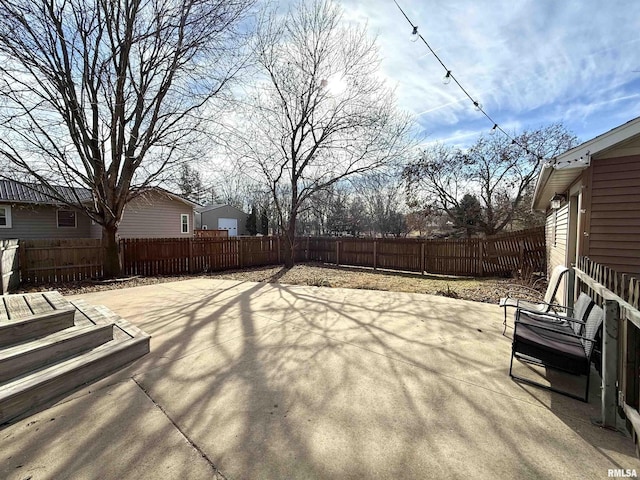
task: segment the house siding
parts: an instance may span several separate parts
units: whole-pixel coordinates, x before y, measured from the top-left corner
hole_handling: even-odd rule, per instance
[[[568,227],[569,205],[567,202],[559,209],[555,211],[551,210],[548,213],[546,219],[546,229],[547,261],[548,277],[552,271],[557,265],[567,265],[567,245]],[[565,289],[563,281],[558,291],[557,298],[560,302],[564,297]]]
[[[218,219],[223,218],[233,218],[237,219],[238,235],[249,235],[246,226],[248,215],[241,210],[229,205],[225,205],[218,208],[202,212],[201,213],[201,218],[200,222],[201,226],[206,225],[209,230],[214,230],[218,228]]]
[[[589,215],[590,219],[588,231],[589,239],[586,255],[593,261],[606,265],[618,271],[640,275],[640,243],[638,239],[640,235],[640,155],[630,155],[595,159],[592,163]]]
[[[118,230],[118,237],[123,238],[160,238],[193,237],[194,216],[192,206],[156,191],[152,191],[135,198],[127,203]],[[181,232],[181,214],[189,214],[189,230],[186,234]]]
[[[59,207],[42,205],[27,205],[4,203],[11,206],[12,228],[0,228],[0,239],[47,239],[70,238],[86,238],[90,237],[90,220],[79,210],[76,211],[76,228],[58,228],[56,213]]]

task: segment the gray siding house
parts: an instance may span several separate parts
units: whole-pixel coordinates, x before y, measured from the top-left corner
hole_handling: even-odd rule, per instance
[[[225,204],[215,204],[196,208],[196,229],[221,230],[228,230],[229,236],[248,235],[246,225],[248,214],[238,208]]]
[[[71,238],[100,238],[102,233],[100,225],[96,224],[80,210],[72,208],[49,196],[35,185],[26,185],[7,180],[0,180],[0,239],[48,239]],[[125,209],[118,232],[119,238],[189,237],[193,235],[194,217],[194,208],[196,204],[159,188],[153,188],[130,200]],[[85,189],[72,189],[61,187],[60,191],[64,199],[72,203],[91,201],[91,193]]]

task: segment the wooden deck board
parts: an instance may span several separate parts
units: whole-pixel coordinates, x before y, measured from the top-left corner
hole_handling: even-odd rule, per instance
[[[25,300],[30,308],[34,314],[51,312],[55,308],[44,298],[43,294],[37,293],[39,294],[30,294],[24,296]]]
[[[28,317],[33,314],[23,295],[9,295],[4,298],[8,316],[10,321],[16,320]]]
[[[45,299],[52,305],[54,309],[62,309],[70,307],[70,302],[63,297],[58,291],[52,291],[50,292],[46,292],[42,294]]]
[[[0,296],[0,323],[7,322],[9,321],[8,313],[7,312],[4,299],[7,297],[5,296]]]

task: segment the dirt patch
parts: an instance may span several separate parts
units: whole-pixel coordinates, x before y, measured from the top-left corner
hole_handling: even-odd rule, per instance
[[[27,287],[22,291],[38,291],[55,289],[66,295],[77,294],[155,284],[204,277],[230,279],[241,281],[274,283],[328,287],[336,287],[432,294],[462,299],[491,303],[497,303],[500,297],[506,296],[507,292],[525,283],[513,279],[456,277],[373,270],[364,268],[340,267],[324,264],[311,263],[297,265],[288,270],[281,266],[276,266],[193,275],[148,277],[137,277],[110,282],[81,282],[39,286],[31,288]],[[541,292],[538,296],[533,292],[519,292],[518,297],[536,299],[542,296],[547,285],[539,284],[536,289]]]

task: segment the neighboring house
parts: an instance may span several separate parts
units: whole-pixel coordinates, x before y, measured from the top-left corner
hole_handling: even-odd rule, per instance
[[[122,219],[118,229],[118,237],[123,238],[159,238],[192,237],[195,223],[195,208],[199,205],[184,198],[159,188],[152,188],[131,200],[125,207]]]
[[[12,181],[0,180],[0,239],[29,239],[46,238],[50,239],[65,238],[91,238],[91,220],[78,209],[71,208],[49,196],[36,186],[28,186]],[[83,189],[74,189],[61,187],[59,191],[63,197],[70,202],[74,203],[91,200],[90,191]]]
[[[229,236],[248,235],[246,225],[248,214],[237,208],[226,204],[215,204],[196,208],[196,228],[209,229],[228,230]]]
[[[11,239],[101,238],[101,227],[84,214],[82,210],[70,207],[46,194],[43,188],[33,185],[28,186],[10,180],[0,180],[0,239]],[[195,203],[159,188],[151,188],[133,199],[126,205],[118,232],[119,238],[189,237],[193,235]],[[90,202],[92,197],[88,189],[60,187],[59,191],[69,203]]]
[[[533,200],[533,209],[546,211],[546,229],[548,270],[560,264],[568,266],[575,263],[578,257],[585,256],[598,263],[622,273],[640,275],[640,153],[640,116],[566,152],[544,166],[539,176]]]

